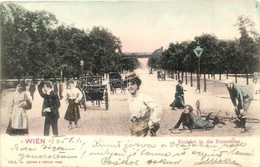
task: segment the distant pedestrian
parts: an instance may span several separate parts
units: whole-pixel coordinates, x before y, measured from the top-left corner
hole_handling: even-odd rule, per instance
[[[246,126],[245,128],[246,122],[246,115],[252,100],[253,100],[253,94],[247,89],[239,85],[234,83],[232,79],[229,79],[225,81],[225,84],[227,88],[230,95],[231,100],[235,108],[235,112],[237,116],[238,122],[236,127],[242,128],[241,130],[241,134],[242,133],[246,131]]]
[[[79,103],[83,96],[81,91],[77,88],[76,88],[74,84],[74,80],[72,79],[70,79],[67,83],[68,86],[67,93],[65,101],[68,103],[68,107],[66,111],[64,119],[69,121],[69,125],[68,128],[71,129],[72,129],[72,122],[76,123],[75,124],[75,127],[78,128],[78,121],[80,118]]]
[[[151,67],[149,70],[149,75],[152,74],[153,74],[153,69]]]
[[[158,105],[150,96],[140,93],[139,94],[139,89],[142,82],[140,78],[133,72],[131,72],[125,76],[125,83],[127,86],[128,91],[131,95],[130,99],[129,100],[129,110],[131,114],[132,127],[131,128],[131,135],[134,136],[138,136],[142,137],[149,136],[156,136],[156,132],[157,132],[160,126],[159,122],[161,118],[162,111]]]
[[[254,94],[259,94],[260,92],[260,78],[258,73],[254,73],[253,84],[254,82]]]
[[[183,81],[182,80],[178,80],[178,84],[176,86],[175,97],[174,101],[170,104],[170,107],[173,109],[177,108],[179,109],[183,109],[185,106],[184,93],[184,89],[182,85]]]
[[[29,99],[22,86],[21,83],[15,83],[15,91],[12,97],[11,102],[9,109],[9,111],[11,114],[11,115],[6,133],[10,135],[25,135],[29,133],[28,127],[28,123],[27,110],[31,109],[31,100]]]
[[[61,101],[63,98],[63,88],[64,90],[62,82],[60,80],[58,91],[59,89],[59,95]]]
[[[54,81],[53,85],[53,89],[56,94],[58,94],[58,86],[56,81]]]
[[[33,101],[34,99],[34,94],[36,90],[36,86],[34,82],[35,81],[31,81],[29,85],[29,91],[32,98]]]
[[[7,81],[1,80],[0,89],[0,94],[4,93],[2,94],[5,96],[6,82]]]
[[[54,136],[58,136],[58,120],[60,116],[59,113],[60,102],[58,96],[52,89],[51,81],[50,83],[49,81],[43,82],[43,81],[38,85],[38,89],[39,93],[43,99],[42,112],[42,116],[45,117],[44,128],[44,136],[49,136],[50,127],[52,127],[53,134]]]
[[[186,129],[186,126],[191,133],[192,131],[192,129],[199,129],[210,130],[214,128],[215,124],[215,123],[210,121],[209,118],[209,117],[211,113],[204,119],[202,117],[198,116],[193,113],[193,109],[192,106],[188,105],[186,105],[183,112],[182,113],[180,117],[175,126],[171,129],[168,129],[173,133],[179,132],[178,129],[181,124],[183,125],[183,129]]]
[[[160,80],[165,80],[165,72],[161,70],[160,70],[158,71],[157,72],[157,79]]]

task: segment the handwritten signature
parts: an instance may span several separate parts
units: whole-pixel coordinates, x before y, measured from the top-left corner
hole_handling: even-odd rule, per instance
[[[234,160],[232,160],[228,158],[222,158],[224,159],[220,158],[208,158],[203,161],[194,163],[194,165],[199,165],[212,164],[210,165],[217,164],[226,164],[233,165],[241,167],[242,165],[236,161]]]
[[[112,165],[116,166],[119,165],[117,166],[128,165],[130,166],[135,165],[135,166],[139,165],[139,160],[129,160],[128,156],[126,159],[122,158],[114,158],[113,160],[112,156],[108,156],[110,157],[103,157],[101,160],[101,164],[104,165]]]

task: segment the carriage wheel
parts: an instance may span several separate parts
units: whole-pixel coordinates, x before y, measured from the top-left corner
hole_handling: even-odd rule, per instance
[[[86,98],[84,92],[83,94],[83,98],[81,102],[82,102],[84,110],[85,112],[87,109],[86,102]]]
[[[107,111],[109,106],[108,99],[108,93],[106,91],[105,96],[105,105]]]
[[[121,93],[124,93],[125,94],[126,89],[124,85],[122,85],[121,88]]]
[[[122,89],[121,87],[121,92],[125,94],[126,90],[124,87]]]
[[[87,109],[86,102],[87,101],[83,100],[83,106],[85,112]]]
[[[115,88],[112,87],[112,92],[114,95],[115,91]]]

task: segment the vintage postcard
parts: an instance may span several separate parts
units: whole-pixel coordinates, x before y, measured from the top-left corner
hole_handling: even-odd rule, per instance
[[[260,117],[260,36],[259,32],[260,22],[260,2],[256,0],[183,0],[159,1],[1,1],[0,7],[1,17],[0,35],[1,43],[0,147],[1,151],[0,166],[5,167],[26,166],[39,167],[43,166],[64,167],[108,167],[117,166],[124,167],[131,166],[142,167],[149,166],[156,167],[185,166],[212,167],[260,167],[259,157],[260,151],[259,133]]]

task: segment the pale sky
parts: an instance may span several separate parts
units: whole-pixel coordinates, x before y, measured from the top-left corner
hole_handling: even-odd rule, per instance
[[[220,39],[230,39],[239,38],[239,33],[237,29],[234,25],[237,21],[237,17],[243,15],[250,16],[258,26],[259,24],[260,7],[259,1],[251,0],[174,0],[170,1],[85,1],[48,1],[42,2],[38,1],[22,2],[18,3],[30,11],[41,10],[45,10],[55,15],[61,24],[69,25],[73,25],[78,28],[82,29],[89,30],[94,26],[101,26],[106,28],[114,35],[120,38],[123,46],[122,52],[152,52],[162,46],[166,50],[170,43],[181,42],[187,40],[193,40],[195,36],[199,36],[205,33],[214,34]]]

